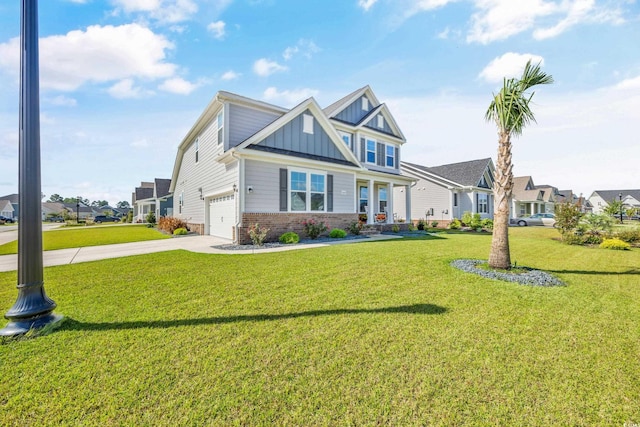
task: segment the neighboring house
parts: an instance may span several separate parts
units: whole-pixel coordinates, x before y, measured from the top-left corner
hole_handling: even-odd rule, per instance
[[[544,202],[542,213],[555,213],[555,205],[557,202],[560,194],[557,188],[552,186],[546,185],[536,185],[535,188],[542,191],[542,198]]]
[[[284,231],[302,232],[302,222],[309,219],[326,222],[330,227],[345,228],[360,218],[371,224],[378,222],[391,225],[396,207],[393,202],[393,189],[399,186],[408,189],[413,179],[400,175],[400,154],[405,138],[386,105],[379,102],[368,85],[341,99],[323,110],[312,97],[291,109],[284,108],[224,91],[218,92],[179,145],[173,172],[170,191],[174,196],[174,216],[184,219],[193,231],[222,237],[241,243],[249,242],[247,230],[257,223],[271,229],[269,240],[275,240]],[[410,195],[406,190],[405,207],[410,204]]]
[[[65,207],[63,203],[55,202],[43,202],[41,207],[42,219],[43,221],[52,216],[63,216],[64,212],[66,211]]]
[[[4,199],[5,200],[0,199],[0,216],[6,217],[7,218],[14,219],[14,215],[15,211],[12,204],[10,200]]]
[[[492,192],[495,168],[491,158],[474,160],[432,167],[423,166],[403,161],[401,165],[402,173],[418,180],[411,188],[411,217],[414,221],[421,219],[438,221],[440,226],[445,226],[454,218],[461,218],[465,212],[478,213],[484,218],[493,218],[493,196]],[[402,204],[397,202],[400,206],[397,214],[402,218],[407,218],[406,211],[402,210]],[[394,198],[402,198],[404,189],[400,188],[394,191]]]
[[[16,192],[12,194],[7,195],[3,196],[0,196],[0,200],[7,200],[11,203],[13,210],[13,219],[17,219],[19,215],[19,196]]]
[[[95,216],[94,210],[89,206],[81,202],[79,203],[63,203],[64,207],[69,213],[73,217],[79,216],[78,220],[79,219],[83,220],[82,219],[86,220]]]
[[[640,210],[640,189],[634,189],[632,190],[600,190],[594,191],[588,199],[588,201],[592,207],[592,213],[597,214],[601,214],[611,201],[623,201],[623,209],[631,208],[635,208],[636,210]]]
[[[547,212],[547,207],[551,204],[549,196],[545,194],[549,187],[538,188],[534,184],[531,176],[524,176],[522,177],[513,177],[513,184],[510,215],[511,219],[524,216],[529,216],[533,214]]]
[[[149,212],[153,212],[157,218],[164,216],[172,216],[173,212],[173,197],[169,191],[171,183],[171,179],[161,179],[157,178],[152,182],[142,182],[140,187],[136,187],[132,199],[134,212],[133,217],[134,222],[144,222]]]

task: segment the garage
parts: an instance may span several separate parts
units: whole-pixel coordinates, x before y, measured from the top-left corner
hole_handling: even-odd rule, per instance
[[[232,193],[211,198],[209,202],[209,235],[220,237],[227,239],[233,239],[233,228],[236,223],[236,219],[235,198],[233,193]]]

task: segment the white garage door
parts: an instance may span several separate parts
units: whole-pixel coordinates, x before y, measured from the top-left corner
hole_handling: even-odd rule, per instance
[[[217,197],[210,200],[209,209],[209,219],[210,223],[209,230],[210,235],[229,239],[233,239],[233,228],[236,224],[235,211],[235,203],[234,194],[230,194]]]

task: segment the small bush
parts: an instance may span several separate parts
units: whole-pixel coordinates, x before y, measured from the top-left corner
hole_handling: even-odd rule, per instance
[[[260,227],[258,223],[256,223],[249,228],[248,233],[252,241],[253,245],[259,246],[263,245],[266,238],[270,229],[265,227]]]
[[[398,233],[400,230],[399,226],[396,224],[395,223],[392,227],[392,232],[394,233]]]
[[[160,217],[158,221],[158,229],[165,232],[173,235],[175,230],[181,228],[188,229],[186,222],[181,219],[169,216]]]
[[[291,231],[283,234],[279,237],[279,242],[283,244],[295,244],[299,242],[299,235],[296,233]]]
[[[329,237],[334,238],[345,238],[347,234],[346,231],[343,230],[338,228],[333,228],[329,234]]]
[[[567,232],[563,234],[562,235],[562,240],[565,244],[572,245],[583,245],[584,243],[584,236],[582,235],[571,232]]]
[[[473,218],[471,212],[467,211],[465,211],[462,216],[460,220],[461,221],[461,225],[468,226],[470,227],[471,226],[472,218]]]
[[[349,232],[354,235],[359,235],[363,227],[362,223],[353,221],[355,222],[351,222],[348,227]]]
[[[173,232],[172,234],[175,235],[187,235],[188,233],[187,229],[185,228],[176,228]]]
[[[606,239],[600,244],[600,248],[608,249],[621,250],[629,250],[630,248],[630,244],[621,240],[618,238],[613,238],[611,239]]]
[[[448,226],[449,229],[456,230],[461,228],[462,224],[460,220],[456,218],[454,218],[450,223]]]
[[[323,222],[317,222],[312,219],[308,220],[304,220],[302,224],[304,228],[305,234],[311,239],[316,239],[321,234],[327,230],[327,225]]]
[[[417,229],[421,231],[425,229],[426,224],[425,220],[421,219],[420,219],[417,224]]]
[[[481,223],[482,228],[489,230],[493,230],[493,220],[487,218],[487,219],[482,220]]]
[[[635,228],[637,229],[631,229],[619,231],[616,233],[616,237],[625,242],[629,243],[633,243],[640,242],[640,228]]]
[[[437,228],[439,223],[438,221],[432,221],[431,223],[431,227],[433,228]]]
[[[408,229],[411,233],[412,232],[416,230],[416,227],[411,221],[408,225]]]
[[[155,224],[156,222],[156,217],[154,212],[150,212],[146,215],[145,219],[147,223],[151,224]]]

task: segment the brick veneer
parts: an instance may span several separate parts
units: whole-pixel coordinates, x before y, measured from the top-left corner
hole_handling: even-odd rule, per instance
[[[189,231],[194,232],[200,235],[203,235],[204,233],[204,224],[196,223],[187,223],[187,228],[188,226]]]
[[[293,231],[299,234],[301,238],[305,238],[304,230],[302,222],[306,220],[313,219],[318,222],[323,221],[330,229],[335,228],[341,228],[347,230],[349,225],[358,220],[358,214],[349,214],[327,213],[318,214],[300,213],[242,213],[242,227],[239,227],[238,234],[238,239],[240,244],[250,244],[252,243],[248,233],[249,227],[257,223],[262,227],[266,227],[270,229],[266,241],[278,241],[279,236],[288,231]]]

